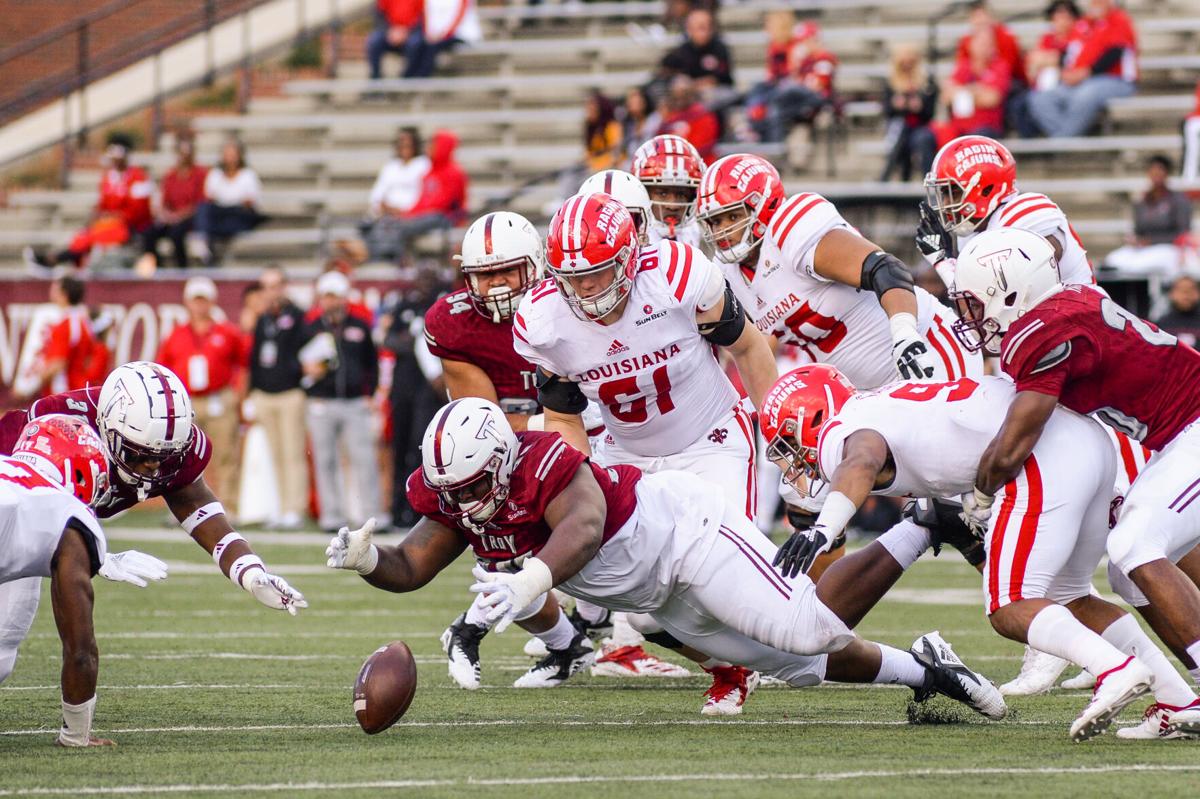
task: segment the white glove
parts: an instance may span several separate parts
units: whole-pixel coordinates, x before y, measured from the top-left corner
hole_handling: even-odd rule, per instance
[[[982,538],[986,534],[995,498],[980,492],[978,488],[973,488],[972,492],[962,494],[962,509],[961,517],[971,531]]]
[[[936,362],[924,338],[918,332],[915,317],[908,313],[897,313],[889,319],[892,338],[894,343],[892,352],[898,371],[904,380],[920,380],[932,378],[935,372]]]
[[[355,570],[362,576],[371,573],[378,564],[378,548],[370,541],[377,522],[373,516],[359,529],[352,531],[343,526],[331,540],[325,552],[327,556],[327,567],[335,569]]]
[[[124,582],[143,588],[148,585],[147,580],[160,581],[168,576],[168,565],[154,556],[135,550],[128,550],[120,553],[108,553],[98,572],[100,576],[111,581]]]
[[[270,574],[261,569],[255,569],[243,578],[243,587],[248,591],[262,604],[272,609],[285,610],[292,616],[297,615],[298,609],[307,608],[308,603],[301,593],[293,588],[281,577]]]
[[[470,588],[471,592],[483,594],[481,606],[492,608],[486,613],[485,620],[498,633],[503,632],[515,618],[518,613],[553,587],[553,579],[549,567],[535,557],[525,559],[522,570],[515,573],[489,572],[477,565],[472,571],[477,581]]]

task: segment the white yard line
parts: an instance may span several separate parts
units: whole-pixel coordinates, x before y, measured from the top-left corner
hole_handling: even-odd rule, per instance
[[[159,793],[232,793],[318,791],[324,792],[375,789],[535,786],[551,785],[696,783],[711,782],[839,781],[923,777],[963,777],[981,775],[1016,776],[1083,775],[1129,773],[1200,772],[1200,765],[1130,765],[1059,767],[1007,767],[955,769],[909,769],[800,773],[697,774],[561,776],[472,779],[385,780],[342,782],[254,783],[232,784],[173,784],[161,785],[139,784],[107,787],[43,788],[0,790],[0,796],[28,796],[142,794]]]

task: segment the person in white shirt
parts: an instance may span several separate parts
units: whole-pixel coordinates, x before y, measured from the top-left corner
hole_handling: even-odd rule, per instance
[[[422,153],[423,147],[417,128],[405,127],[398,131],[394,144],[394,157],[388,160],[381,169],[371,190],[368,203],[369,215],[361,228],[369,250],[374,253],[390,250],[394,235],[393,228],[397,219],[412,208],[419,198],[423,181],[430,168],[430,159]]]
[[[220,254],[234,237],[254,229],[267,218],[258,211],[262,193],[262,185],[257,173],[246,165],[244,145],[236,139],[230,139],[223,145],[219,167],[208,171],[204,187],[205,201],[197,209],[194,228],[199,238],[197,248],[205,265],[212,265],[220,260]]]

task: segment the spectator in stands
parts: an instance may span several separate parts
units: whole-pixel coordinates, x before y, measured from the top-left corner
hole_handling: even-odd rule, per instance
[[[598,90],[591,90],[585,101],[584,135],[585,162],[589,175],[619,165],[622,149],[622,126],[616,119],[615,103]]]
[[[771,92],[759,100],[762,105],[748,105],[747,114],[760,141],[782,142],[795,124],[811,122],[820,110],[831,103],[837,58],[821,45],[819,28],[815,23],[805,22],[795,28],[787,58],[786,74],[776,81]]]
[[[617,110],[617,118],[621,125],[621,137],[624,162],[628,163],[640,145],[653,137],[662,120],[655,110],[644,88],[634,87],[627,91],[623,106]]]
[[[1200,80],[1196,87],[1196,108],[1190,116],[1183,123],[1184,152],[1182,176],[1185,180],[1194,181],[1200,178]]]
[[[214,491],[221,499],[231,516],[236,516],[239,488],[240,442],[239,431],[240,415],[234,387],[247,358],[247,341],[238,327],[215,314],[218,290],[213,280],[205,275],[188,278],[183,291],[183,302],[187,312],[187,320],[173,328],[161,344],[156,361],[172,371],[181,379],[191,396],[195,421],[211,441],[212,454],[211,469],[215,472]]]
[[[449,228],[461,221],[466,206],[467,176],[454,159],[454,151],[459,140],[452,132],[442,130],[433,134],[428,147],[429,168],[424,174],[416,201],[405,212],[384,215],[372,228],[367,242],[370,259],[398,261],[408,258],[412,241],[422,235],[437,230]]]
[[[77,266],[84,266],[95,250],[108,249],[124,245],[148,228],[152,220],[150,201],[154,184],[140,167],[130,165],[129,158],[133,148],[132,140],[124,134],[117,133],[109,136],[104,156],[107,166],[101,178],[98,201],[84,229],[75,235],[66,249],[48,254],[37,253],[31,247],[24,250],[25,262],[34,269],[70,262]]]
[[[319,506],[319,525],[324,531],[333,532],[349,522],[357,525],[374,516],[382,522],[380,493],[370,399],[378,385],[378,358],[369,323],[348,312],[349,280],[341,272],[331,271],[321,275],[316,284],[317,305],[321,314],[306,327],[298,354],[308,399],[306,411],[308,432],[311,442]],[[349,465],[349,481],[357,509],[356,518],[351,519],[345,495],[346,476],[343,472],[343,455]]]
[[[442,41],[429,41],[425,33],[425,19],[424,0],[377,0],[376,13],[376,27],[368,37],[366,47],[371,79],[376,81],[382,77],[382,60],[385,52],[402,53],[406,61],[401,78],[422,78],[431,76],[435,69],[437,55],[453,38]]]
[[[36,361],[34,378],[20,393],[23,400],[101,384],[107,375],[110,352],[95,332],[91,320],[89,310],[84,303],[85,284],[73,276],[62,276],[50,282],[49,301],[61,312],[61,318],[47,329],[41,352]]]
[[[1011,82],[1008,63],[997,52],[993,30],[983,29],[972,35],[966,59],[960,59],[942,91],[942,100],[950,114],[946,121],[933,124],[938,147],[959,136],[975,134],[998,138],[1004,135],[1005,103]]]
[[[259,226],[267,218],[258,211],[262,193],[262,186],[257,173],[246,164],[244,144],[235,139],[230,139],[222,147],[219,166],[208,171],[204,185],[205,201],[198,206],[194,219],[194,229],[199,238],[197,247],[206,266],[215,265],[232,239]]]
[[[419,197],[422,181],[430,167],[430,160],[422,151],[422,144],[417,128],[406,127],[399,130],[394,142],[394,156],[385,163],[377,177],[369,195],[369,207],[371,215],[377,218],[386,214],[398,215],[408,211],[416,202]]]
[[[1032,88],[1041,91],[1047,91],[1059,86],[1063,65],[1068,56],[1068,51],[1074,52],[1078,48],[1081,38],[1086,32],[1087,24],[1082,20],[1080,11],[1074,0],[1053,0],[1044,13],[1050,25],[1049,30],[1041,37],[1036,48],[1029,52],[1025,61],[1025,69]],[[1024,138],[1036,137],[1040,132],[1029,110],[1029,92],[1023,92],[1010,102],[1010,125]]]
[[[968,32],[959,39],[956,54],[956,61],[961,62],[969,59],[971,42],[975,35],[983,31],[990,31],[994,37],[995,47],[1000,59],[1006,63],[1013,81],[1019,85],[1026,85],[1028,81],[1020,45],[1013,33],[994,14],[987,0],[975,0],[969,4],[968,17]]]
[[[263,309],[254,322],[250,355],[248,389],[256,420],[262,424],[269,445],[278,491],[280,512],[278,517],[270,521],[270,526],[279,529],[294,529],[301,526],[308,500],[308,468],[305,450],[305,394],[301,386],[300,345],[305,332],[304,314],[286,295],[286,276],[279,266],[269,266],[261,275],[258,284],[262,291]]]
[[[199,206],[205,199],[204,189],[208,170],[196,164],[194,154],[194,139],[190,133],[181,133],[176,142],[176,163],[162,178],[154,221],[143,235],[146,254],[157,264],[157,248],[161,239],[166,238],[172,243],[175,265],[180,268],[186,268],[188,264],[186,237],[192,232],[194,217]]]
[[[1082,136],[1092,128],[1109,100],[1132,95],[1136,91],[1137,70],[1136,36],[1130,17],[1111,0],[1089,0],[1086,28],[1081,28],[1077,46],[1068,46],[1059,84],[1051,89],[1034,91],[1029,98],[1029,109],[1038,128],[1048,137]]]
[[[885,141],[889,144],[889,155],[880,180],[888,181],[894,175],[898,175],[900,180],[907,181],[912,177],[915,160],[917,175],[923,175],[930,169],[936,150],[936,139],[930,125],[936,109],[938,91],[935,79],[927,75],[920,48],[910,43],[894,46],[892,51],[889,74],[883,97],[883,111],[886,121]]]
[[[1133,205],[1134,228],[1133,239],[1126,245],[1110,253],[1105,260],[1105,265],[1128,274],[1161,274],[1170,276],[1178,273],[1182,266],[1183,251],[1180,245],[1191,229],[1192,208],[1187,196],[1168,187],[1167,180],[1173,170],[1170,159],[1163,155],[1155,155],[1149,160],[1147,176],[1150,184],[1146,194]]]
[[[1200,340],[1200,285],[1194,273],[1184,273],[1175,278],[1168,289],[1167,296],[1170,308],[1166,314],[1154,320],[1159,327],[1176,336],[1185,343],[1194,348]]]
[[[704,8],[693,8],[685,18],[684,41],[665,55],[660,64],[660,78],[668,80],[677,75],[684,75],[696,80],[696,89],[716,102],[733,91],[732,62],[729,50],[717,32],[716,21],[712,11]]]
[[[684,75],[678,75],[671,80],[670,90],[662,102],[661,121],[655,135],[674,134],[686,139],[695,147],[708,164],[716,158],[716,146],[720,133],[720,122],[716,114],[699,101],[693,80]]]

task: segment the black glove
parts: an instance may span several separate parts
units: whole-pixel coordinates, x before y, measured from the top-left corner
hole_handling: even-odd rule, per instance
[[[926,201],[922,201],[920,205],[921,220],[918,226],[915,241],[923,256],[931,265],[935,265],[944,259],[957,257],[957,244],[956,237],[944,229],[940,219],[932,210]]]
[[[772,564],[779,569],[782,576],[786,578],[793,578],[800,572],[807,573],[818,555],[830,551],[832,543],[823,525],[794,532],[778,551]]]

